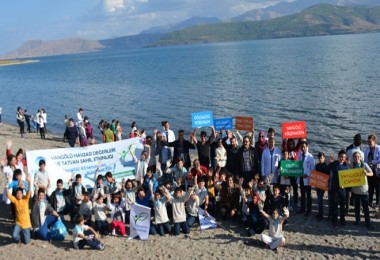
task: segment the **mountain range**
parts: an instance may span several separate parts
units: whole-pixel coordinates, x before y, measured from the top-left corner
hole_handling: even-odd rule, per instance
[[[76,38],[48,41],[37,40],[24,42],[20,47],[0,57],[4,59],[25,58],[102,51],[118,51],[146,47],[214,42],[247,40],[258,39],[340,34],[374,32],[380,32],[380,0],[296,0],[292,2],[281,2],[276,5],[251,11],[236,17],[223,21],[215,17],[210,18],[194,17],[177,24],[153,27],[136,35],[100,40],[88,40]],[[314,2],[328,3],[309,7]],[[357,6],[361,2],[372,6]],[[339,5],[329,5],[333,3]]]

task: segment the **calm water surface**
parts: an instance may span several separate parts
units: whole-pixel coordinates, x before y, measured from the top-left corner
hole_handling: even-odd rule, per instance
[[[74,117],[79,107],[83,107],[94,128],[101,119],[119,119],[127,135],[131,121],[135,120],[141,128],[152,130],[159,127],[162,120],[169,120],[174,130],[184,129],[191,131],[190,112],[212,110],[215,118],[233,116],[254,116],[256,135],[258,131],[273,127],[277,132],[277,143],[281,140],[281,122],[306,120],[310,148],[313,153],[320,151],[336,154],[338,150],[349,145],[356,132],[365,136],[373,132],[379,133],[380,111],[379,107],[380,57],[380,34],[352,35],[283,39],[144,49],[114,53],[97,53],[41,58],[41,62],[15,66],[0,67],[0,84],[1,90],[0,105],[3,109],[3,121],[16,124],[15,112],[18,105],[34,113],[42,106],[48,111],[48,129],[57,133],[63,133],[63,118],[65,114]]]

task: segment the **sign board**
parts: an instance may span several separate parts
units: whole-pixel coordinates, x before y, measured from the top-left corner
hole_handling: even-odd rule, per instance
[[[192,122],[192,128],[197,128],[202,127],[213,126],[214,122],[213,121],[213,116],[211,111],[207,111],[203,112],[196,112],[191,114]]]
[[[223,130],[231,130],[233,127],[233,118],[231,117],[226,118],[214,119],[214,127],[216,131]]]
[[[325,191],[328,190],[328,185],[329,177],[328,175],[318,171],[314,170],[312,170],[310,175],[309,178],[309,184],[310,186],[318,188]]]
[[[299,176],[303,176],[304,172],[303,163],[302,161],[283,160],[281,162],[281,175],[284,176],[290,176],[294,177]]]
[[[302,138],[306,138],[307,137],[306,130],[306,124],[304,121],[301,121],[297,122],[284,122],[282,125],[282,138],[284,139],[288,139],[292,138],[293,139]]]
[[[345,188],[350,187],[355,187],[365,185],[366,181],[366,176],[364,172],[364,168],[358,168],[354,169],[338,171],[339,179],[339,184],[340,186]]]
[[[246,117],[236,116],[235,128],[236,130],[240,130],[252,132],[254,131],[254,128],[253,117]]]

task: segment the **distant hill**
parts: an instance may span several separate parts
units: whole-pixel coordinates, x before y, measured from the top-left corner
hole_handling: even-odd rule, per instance
[[[153,34],[141,34],[121,37],[110,39],[100,40],[99,43],[104,47],[103,51],[116,51],[141,48],[153,42],[160,40],[163,36],[164,34],[157,33]]]
[[[159,26],[156,26],[148,29],[141,32],[141,34],[158,34],[156,33],[162,34],[171,32],[179,30],[185,29],[192,26],[204,24],[214,24],[223,21],[218,18],[214,17],[192,17],[188,19],[176,24],[171,24]]]
[[[38,57],[69,54],[99,51],[105,47],[97,41],[80,39],[78,38],[73,38],[71,39],[56,40],[46,41],[38,40],[28,41],[24,42],[20,47],[0,57],[3,59],[26,58],[34,57]]]
[[[259,39],[310,36],[375,32],[380,32],[380,7],[348,6],[336,6],[325,4],[321,4],[306,9],[299,13],[264,21],[237,22],[229,23],[221,23],[209,25],[200,25],[167,34],[160,40],[149,45],[151,46],[159,46],[189,44],[230,41],[237,41]]]
[[[297,13],[309,7],[319,4],[328,4],[344,6],[351,5],[362,5],[371,6],[380,5],[380,0],[296,0],[291,2],[283,1],[271,6],[251,10],[245,13],[230,19],[234,22],[251,21],[259,21],[266,20]]]

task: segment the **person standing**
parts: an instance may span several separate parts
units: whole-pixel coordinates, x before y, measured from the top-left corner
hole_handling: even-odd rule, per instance
[[[364,156],[364,162],[368,164],[371,168],[372,172],[376,172],[377,165],[380,164],[380,147],[377,143],[377,136],[374,134],[372,134],[368,136],[368,147],[365,151]],[[375,206],[379,204],[380,192],[380,188],[378,182],[379,178],[375,175],[371,176],[368,176],[369,196],[369,204],[372,208],[376,208],[377,207]],[[375,192],[375,201],[373,204],[373,196]]]
[[[64,137],[67,139],[70,146],[70,147],[74,147],[76,142],[77,144],[78,142],[78,136],[79,138],[78,130],[74,125],[74,120],[75,119],[71,118],[69,120],[69,126],[67,126],[64,135]]]
[[[23,139],[24,135],[24,124],[25,118],[21,107],[18,107],[17,110],[16,116],[18,125],[19,125],[20,130],[20,134]]]
[[[371,226],[369,213],[368,200],[368,182],[366,177],[365,180],[365,184],[361,186],[353,187],[352,188],[352,193],[354,197],[355,205],[355,226],[359,225],[360,221],[360,209],[361,211],[360,204],[362,206],[365,218],[365,223],[367,228],[369,229],[373,228]],[[363,174],[367,177],[373,176],[373,173],[371,169],[368,165],[367,163],[363,162],[361,155],[357,150],[355,153],[354,151],[353,157],[352,168],[363,168]]]
[[[28,111],[29,110],[25,109],[24,114],[25,120],[27,124],[27,129],[28,133],[31,133],[31,124],[30,126],[31,117],[28,113]]]
[[[251,146],[250,139],[247,135],[243,139],[243,146],[239,148],[238,154],[239,166],[238,174],[239,174],[238,178],[242,177],[244,179],[243,186],[244,187],[251,181],[256,173],[260,173],[260,167],[259,160],[256,149],[255,148]]]
[[[338,214],[338,208],[339,206],[340,218],[340,222],[342,226],[346,226],[345,213],[345,199],[346,195],[345,190],[339,183],[339,176],[338,172],[342,170],[346,170],[350,169],[346,161],[346,154],[345,150],[341,150],[338,154],[338,160],[330,163],[330,175],[329,188],[331,196],[331,202],[330,207],[331,205],[332,222],[334,229],[338,228],[337,222]]]
[[[76,113],[77,119],[76,125],[78,128],[83,121],[84,121],[83,114],[84,110],[81,108],[79,108],[79,110],[77,114]]]
[[[268,141],[268,147],[264,150],[262,154],[261,165],[261,170],[262,176],[268,179],[272,176],[273,176],[272,181],[271,179],[272,184],[278,184],[279,182],[279,178],[277,168],[278,170],[279,163],[281,159],[281,152],[279,148],[275,147],[275,139],[271,137]],[[268,181],[265,182],[269,183]]]
[[[2,112],[2,107],[0,107],[0,126],[2,124],[2,120],[1,116]]]
[[[303,164],[304,173],[302,177],[301,175],[299,178],[300,187],[301,191],[301,207],[298,213],[302,213],[306,211],[305,216],[307,217],[311,215],[312,198],[311,197],[311,187],[309,184],[309,177],[311,173],[311,171],[315,169],[315,161],[312,154],[308,152],[308,145],[307,141],[302,141],[301,144],[301,153],[300,160],[302,160]]]
[[[211,145],[214,141],[216,137],[216,135],[214,127],[211,127],[212,131],[212,133],[209,139],[207,141],[207,134],[205,131],[201,131],[201,139],[199,142],[196,137],[196,133],[198,129],[195,129],[192,134],[193,143],[196,145],[198,152],[198,158],[200,162],[200,164],[206,167],[206,168],[210,167],[210,151]]]
[[[45,140],[45,136],[47,135],[47,114],[44,108],[42,108],[41,111],[41,115],[43,120],[44,130],[44,138]]]

